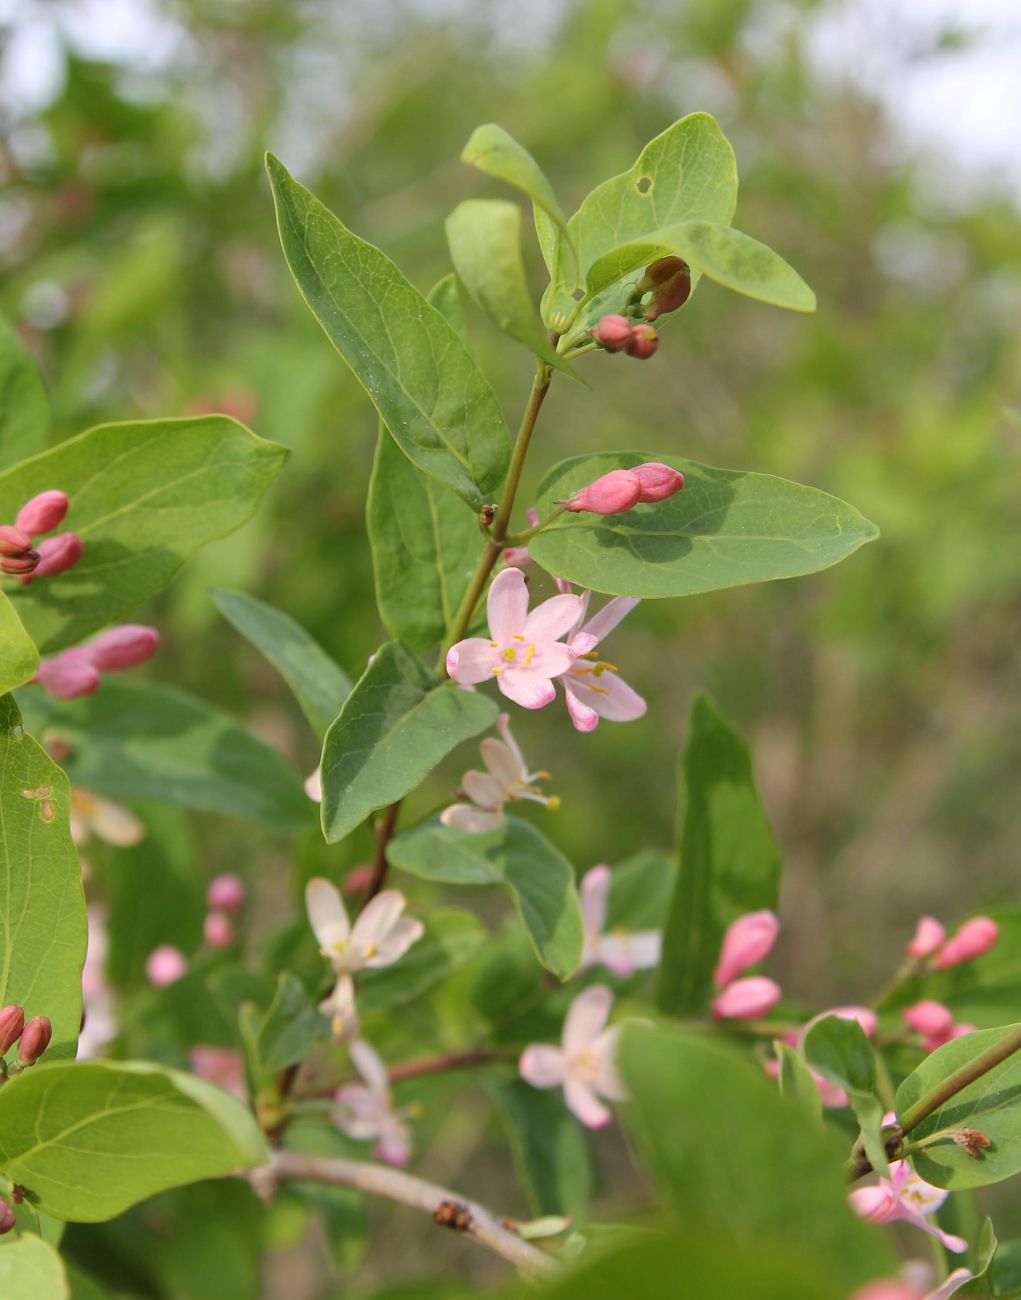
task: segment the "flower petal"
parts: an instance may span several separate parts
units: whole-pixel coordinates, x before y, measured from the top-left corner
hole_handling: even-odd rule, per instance
[[[485,810],[494,811],[501,809],[508,796],[507,786],[488,773],[470,770],[465,775],[462,781],[463,790],[476,805]]]
[[[532,671],[519,669],[508,669],[500,674],[497,681],[501,693],[523,707],[529,709],[543,708],[555,699],[556,692],[551,680]]]
[[[540,1044],[533,1044],[526,1048],[519,1060],[519,1070],[525,1081],[537,1088],[546,1089],[561,1085],[564,1081],[566,1066],[564,1054],[559,1048]]]
[[[570,670],[574,664],[576,656],[569,646],[561,642],[550,641],[538,645],[526,668],[522,666],[520,671],[530,671],[550,679],[558,677]],[[516,664],[512,671],[519,671]]]
[[[493,668],[502,662],[499,655],[485,638],[473,637],[458,642],[447,651],[446,670],[449,677],[462,685],[473,685],[491,679],[493,675]]]
[[[888,1223],[898,1216],[898,1205],[897,1200],[890,1186],[884,1181],[878,1185],[856,1188],[849,1193],[848,1198],[852,1207],[859,1216],[871,1222],[879,1224]]]
[[[487,600],[487,615],[491,638],[502,645],[510,641],[515,633],[522,633],[528,616],[528,592],[526,580],[518,568],[506,568],[499,573],[491,584]]]
[[[582,631],[600,641],[610,634],[615,628],[641,601],[637,598],[619,596],[613,598],[584,625]]]
[[[522,763],[511,748],[501,740],[494,737],[487,737],[480,743],[480,751],[486,766],[491,774],[491,778],[499,784],[501,795],[505,797],[511,788],[517,784],[526,782],[528,774]]]
[[[566,678],[564,683],[566,702],[570,718],[576,730],[583,733],[591,732],[598,726],[599,716],[595,710],[582,700],[574,688],[572,678]]]
[[[327,955],[333,951],[336,945],[345,943],[349,939],[350,929],[347,913],[339,891],[326,879],[317,877],[310,880],[306,887],[306,905],[309,921],[320,947]]]
[[[377,943],[377,952],[365,961],[366,968],[374,969],[391,965],[402,957],[414,943],[420,939],[424,932],[423,922],[416,918],[401,917]]]
[[[125,808],[111,800],[97,799],[92,821],[92,830],[95,835],[112,845],[120,847],[132,846],[145,837],[145,829],[141,822]]]
[[[385,1102],[388,1101],[390,1090],[388,1072],[382,1059],[372,1046],[365,1040],[359,1039],[351,1043],[349,1050],[352,1061],[370,1090]]]
[[[605,925],[607,912],[607,902],[612,873],[610,867],[603,863],[591,868],[580,881],[579,896],[582,916],[585,930],[594,937],[600,935]]]
[[[585,702],[602,717],[610,721],[623,722],[634,720],[644,715],[647,710],[646,701],[616,674],[604,671],[597,676],[593,673],[571,674],[570,679],[572,688],[580,692]]]
[[[363,950],[372,947],[378,947],[387,937],[390,930],[396,923],[406,905],[406,898],[400,890],[388,889],[379,893],[368,902],[357,917],[352,930],[352,944]]]
[[[602,1033],[596,1040],[593,1049],[598,1065],[598,1070],[595,1082],[596,1091],[602,1096],[610,1100],[623,1101],[628,1099],[629,1094],[617,1071],[616,1056],[621,1029],[621,1025],[614,1025]]]
[[[564,1084],[565,1099],[568,1107],[581,1123],[591,1129],[603,1127],[611,1121],[613,1115],[598,1099],[594,1090],[589,1084],[577,1079],[568,1078]]]
[[[466,803],[458,803],[446,808],[440,816],[440,821],[443,825],[469,833],[483,833],[497,829],[503,824],[504,814],[502,809],[492,811],[481,809]]]
[[[613,994],[607,986],[597,983],[584,990],[572,1002],[565,1019],[562,1036],[562,1047],[569,1058],[579,1055],[589,1049],[598,1037],[607,1021],[613,1002]]]
[[[565,635],[572,629],[583,612],[583,604],[581,598],[574,595],[562,594],[548,598],[536,607],[527,617],[523,628],[514,629],[522,632],[528,642],[536,642],[556,640]]]

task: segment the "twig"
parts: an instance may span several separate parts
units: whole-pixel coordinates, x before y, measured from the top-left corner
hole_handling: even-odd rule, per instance
[[[375,846],[372,873],[362,900],[363,907],[380,892],[385,880],[388,864],[386,853],[389,842],[393,835],[401,801],[399,800],[385,809],[375,826],[374,831]]]
[[[287,1151],[273,1151],[268,1165],[252,1173],[256,1183],[263,1186],[272,1181],[308,1181],[350,1187],[372,1195],[377,1195],[431,1215],[438,1224],[462,1233],[484,1248],[500,1256],[516,1267],[534,1276],[548,1275],[557,1268],[555,1260],[508,1229],[487,1209],[451,1190],[389,1166],[340,1158],[328,1158]]]
[[[388,1067],[388,1074],[391,1084],[427,1075],[468,1068],[500,1061],[514,1061],[520,1056],[520,1050],[480,1048],[457,1052],[443,1053],[397,1063]],[[342,1077],[328,1086],[318,1086],[313,1090],[302,1090],[294,1095],[297,1101],[333,1097],[338,1087],[350,1080]],[[352,1082],[356,1076],[349,1076]]]

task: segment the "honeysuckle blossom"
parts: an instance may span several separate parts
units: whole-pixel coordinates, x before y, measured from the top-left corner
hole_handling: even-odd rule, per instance
[[[590,869],[580,882],[579,891],[585,938],[580,970],[596,965],[606,965],[617,977],[626,978],[636,970],[651,969],[658,965],[661,953],[661,933],[653,930],[632,932],[619,927],[606,931],[608,897],[612,874],[608,865],[600,864]]]
[[[117,847],[130,847],[145,837],[145,827],[133,814],[116,802],[100,797],[81,787],[72,786],[70,796],[69,822],[70,834],[75,844],[81,848],[93,836]]]
[[[944,1005],[932,999],[924,999],[902,1009],[901,1015],[908,1026],[920,1034],[926,1051],[932,1051],[954,1039],[975,1031],[977,1027],[973,1024],[955,1022],[952,1011]]]
[[[572,662],[560,678],[565,690],[567,709],[577,731],[589,732],[595,729],[601,718],[617,722],[630,721],[643,716],[647,708],[646,702],[617,675],[617,667],[597,657],[595,648],[640,601],[627,597],[614,597],[586,623],[586,618],[591,592],[584,592],[581,597],[581,609],[569,631],[568,644],[573,656]]]
[[[409,1159],[412,1147],[406,1116],[411,1113],[410,1108],[397,1109],[393,1106],[388,1074],[384,1063],[376,1051],[365,1040],[356,1040],[350,1044],[350,1055],[364,1083],[343,1085],[334,1093],[339,1109],[335,1116],[335,1123],[348,1136],[356,1140],[376,1140],[374,1155],[391,1165],[404,1166]]]
[[[560,1047],[537,1044],[528,1046],[520,1058],[519,1067],[523,1078],[534,1087],[545,1089],[559,1086],[563,1088],[567,1106],[584,1125],[590,1128],[602,1127],[612,1119],[611,1113],[601,1100],[626,1100],[627,1094],[617,1074],[613,1060],[620,1027],[605,1028],[613,1002],[613,994],[607,986],[596,984],[586,989],[573,1000],[565,1019]]]
[[[927,1290],[927,1283],[914,1281],[914,1276],[907,1276],[910,1267],[912,1274],[916,1271],[911,1265],[905,1267],[905,1277],[884,1279],[869,1283],[855,1291],[849,1300],[947,1300],[974,1276],[966,1267],[954,1270],[936,1290]],[[928,1272],[927,1265],[921,1268]]]
[[[561,801],[555,796],[544,796],[534,783],[550,776],[544,771],[529,772],[521,751],[510,731],[508,714],[501,714],[496,724],[501,738],[487,737],[479,744],[486,771],[469,770],[462,780],[463,793],[470,799],[471,803],[457,803],[444,810],[440,819],[444,825],[475,833],[493,830],[503,824],[505,804],[519,800],[529,800],[540,803],[555,811]]]
[[[399,890],[385,890],[369,901],[351,926],[340,892],[324,878],[312,878],[306,887],[306,904],[309,920],[323,956],[329,960],[337,979],[331,994],[320,1003],[319,1010],[331,1019],[333,1033],[336,1038],[350,1037],[357,1027],[354,1004],[353,973],[392,965],[421,937],[424,929],[422,921],[402,916],[407,901]]]
[[[890,1162],[890,1179],[881,1178],[876,1185],[854,1189],[849,1195],[852,1206],[861,1217],[878,1224],[885,1224],[900,1220],[908,1222],[935,1237],[950,1251],[960,1254],[967,1249],[967,1243],[963,1238],[946,1233],[927,1218],[941,1206],[947,1195],[947,1191],[928,1184],[915,1173],[906,1160]]]
[[[780,925],[778,918],[771,910],[763,909],[739,916],[727,929],[721,947],[720,955],[714,974],[714,982],[717,988],[723,988],[750,967],[762,960],[771,950],[779,933]]]
[[[553,680],[570,670],[577,653],[560,639],[579,624],[584,612],[582,598],[567,593],[548,598],[529,613],[526,577],[516,568],[505,568],[494,578],[488,594],[487,609],[490,638],[474,637],[457,642],[447,653],[446,666],[448,675],[461,685],[473,685],[495,678],[501,692],[524,708],[542,708],[556,698]]]

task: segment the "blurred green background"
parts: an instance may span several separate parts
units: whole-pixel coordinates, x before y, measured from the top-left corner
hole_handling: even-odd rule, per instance
[[[882,528],[881,540],[836,569],[813,578],[640,607],[614,635],[609,655],[651,704],[644,721],[576,736],[560,706],[516,720],[516,733],[532,765],[549,768],[564,806],[543,824],[580,870],[673,839],[676,760],[693,691],[707,688],[752,741],[761,786],[785,856],[784,937],[773,966],[788,993],[818,1005],[868,997],[893,966],[919,912],[954,916],[1017,898],[1020,753],[1021,426],[1006,414],[1020,400],[1021,218],[1006,179],[966,183],[950,150],[935,169],[896,128],[896,91],[879,96],[871,80],[838,77],[812,57],[808,34],[843,4],[764,0],[582,0],[552,5],[287,3],[282,0],[120,0],[113,5],[21,3],[0,11],[9,74],[45,90],[8,98],[0,159],[0,303],[40,361],[54,400],[56,437],[108,420],[225,409],[294,453],[255,522],[200,557],[140,619],[156,622],[166,641],[149,674],[218,702],[311,771],[318,753],[283,683],[214,611],[209,586],[238,586],[289,611],[354,675],[381,639],[362,515],[377,425],[371,407],[299,299],[279,253],[261,154],[269,147],[358,233],[381,245],[423,290],[448,269],[442,219],[460,198],[498,190],[457,160],[474,125],[495,119],[523,141],[543,165],[569,212],[596,182],[629,166],[645,142],[687,111],[711,110],[736,148],[741,182],[737,224],[787,256],[819,294],[816,317],[788,315],[706,284],[668,326],[652,363],[596,355],[582,363],[595,391],[556,384],[543,414],[529,479],[566,454],[636,447],[798,479],[846,497]],[[208,817],[196,841],[200,874],[243,868],[267,916],[292,894],[281,844]],[[528,387],[532,361],[471,312],[472,337],[513,425]],[[937,25],[903,52],[904,63],[952,61],[977,35]],[[422,811],[455,789],[468,751],[442,770],[417,801]],[[116,60],[81,35],[90,21],[122,26]],[[352,856],[311,849],[318,869],[332,870]],[[526,249],[538,296],[540,258]]]

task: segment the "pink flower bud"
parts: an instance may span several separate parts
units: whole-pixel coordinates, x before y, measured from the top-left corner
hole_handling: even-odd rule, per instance
[[[713,1016],[722,1019],[753,1019],[767,1014],[777,1003],[781,995],[781,990],[773,980],[759,976],[753,976],[732,982],[712,1003]]]
[[[655,461],[636,466],[631,472],[639,479],[641,486],[639,501],[643,503],[657,502],[673,495],[683,489],[685,481],[683,474],[669,466]]]
[[[24,1066],[30,1066],[44,1053],[52,1038],[52,1024],[46,1016],[37,1016],[29,1020],[21,1034],[18,1051],[18,1063]]]
[[[25,1020],[23,1008],[15,1004],[9,1004],[0,1009],[0,1056],[4,1055],[20,1037],[25,1025]]]
[[[925,958],[935,952],[944,942],[946,932],[944,926],[935,918],[928,916],[923,916],[918,921],[914,935],[906,947],[906,954],[917,959]]]
[[[953,1014],[947,1007],[934,1000],[926,999],[902,1009],[901,1015],[908,1026],[925,1037],[946,1040],[951,1033],[953,1026]]]
[[[999,933],[998,925],[992,919],[985,917],[976,917],[967,922],[946,942],[933,958],[932,967],[937,970],[943,970],[980,956],[993,947],[997,941]]]
[[[33,681],[56,698],[69,699],[93,693],[97,689],[100,679],[100,672],[90,661],[87,653],[78,647],[41,661]]]
[[[57,490],[47,490],[33,497],[21,507],[16,517],[16,526],[32,536],[48,533],[60,525],[67,513],[70,501],[64,492]]]
[[[67,532],[45,539],[38,544],[39,561],[33,573],[21,579],[23,586],[40,577],[56,575],[73,567],[80,559],[84,550],[83,542],[74,532]]]
[[[626,349],[628,355],[640,359],[650,359],[658,348],[658,336],[655,330],[649,325],[638,325],[633,328],[631,340]]]
[[[19,557],[32,550],[31,538],[23,531],[16,526],[8,525],[0,525],[0,556],[7,557]]]
[[[630,322],[623,316],[616,314],[609,314],[602,317],[597,326],[591,330],[592,337],[606,350],[612,352],[618,352],[627,348],[632,339],[633,328]]]
[[[151,984],[156,987],[163,987],[178,981],[186,972],[188,963],[183,953],[173,945],[165,944],[157,947],[149,955],[145,964],[146,974]]]
[[[16,555],[10,555],[0,556],[0,572],[19,577],[24,581],[28,575],[32,574],[39,562],[39,553],[31,549]]]
[[[962,1022],[954,1025],[949,1036],[950,1040],[956,1039],[963,1036],[977,1031],[978,1027],[972,1023]]]
[[[604,475],[581,489],[566,504],[566,509],[570,512],[588,511],[602,515],[614,514],[629,510],[638,502],[641,492],[641,482],[635,474],[627,470],[614,470]]]
[[[213,948],[220,949],[229,947],[234,942],[234,931],[232,923],[225,913],[217,911],[207,913],[204,924],[204,937],[207,944]]]
[[[241,878],[233,873],[226,873],[216,876],[210,883],[206,892],[206,903],[209,908],[229,913],[236,913],[243,907],[246,897],[246,887]]]
[[[723,988],[750,967],[763,959],[773,947],[780,928],[778,919],[772,911],[765,909],[741,916],[731,924],[723,939],[720,956],[714,974],[714,982],[718,988]]]
[[[108,630],[100,634],[84,649],[91,663],[102,671],[121,670],[135,666],[147,660],[158,648],[160,640],[159,634],[155,628],[142,625],[125,624]]]
[[[16,1215],[12,1206],[6,1200],[0,1200],[0,1235],[5,1235],[13,1230],[16,1224]]]
[[[654,321],[661,315],[677,310],[687,301],[691,291],[691,278],[689,265],[678,257],[668,257],[659,260],[648,267],[637,287],[642,293],[652,291],[652,298],[643,311],[647,321]]]
[[[372,880],[373,870],[369,864],[362,864],[356,866],[349,871],[342,882],[342,888],[344,893],[350,896],[357,896],[363,894]]]

